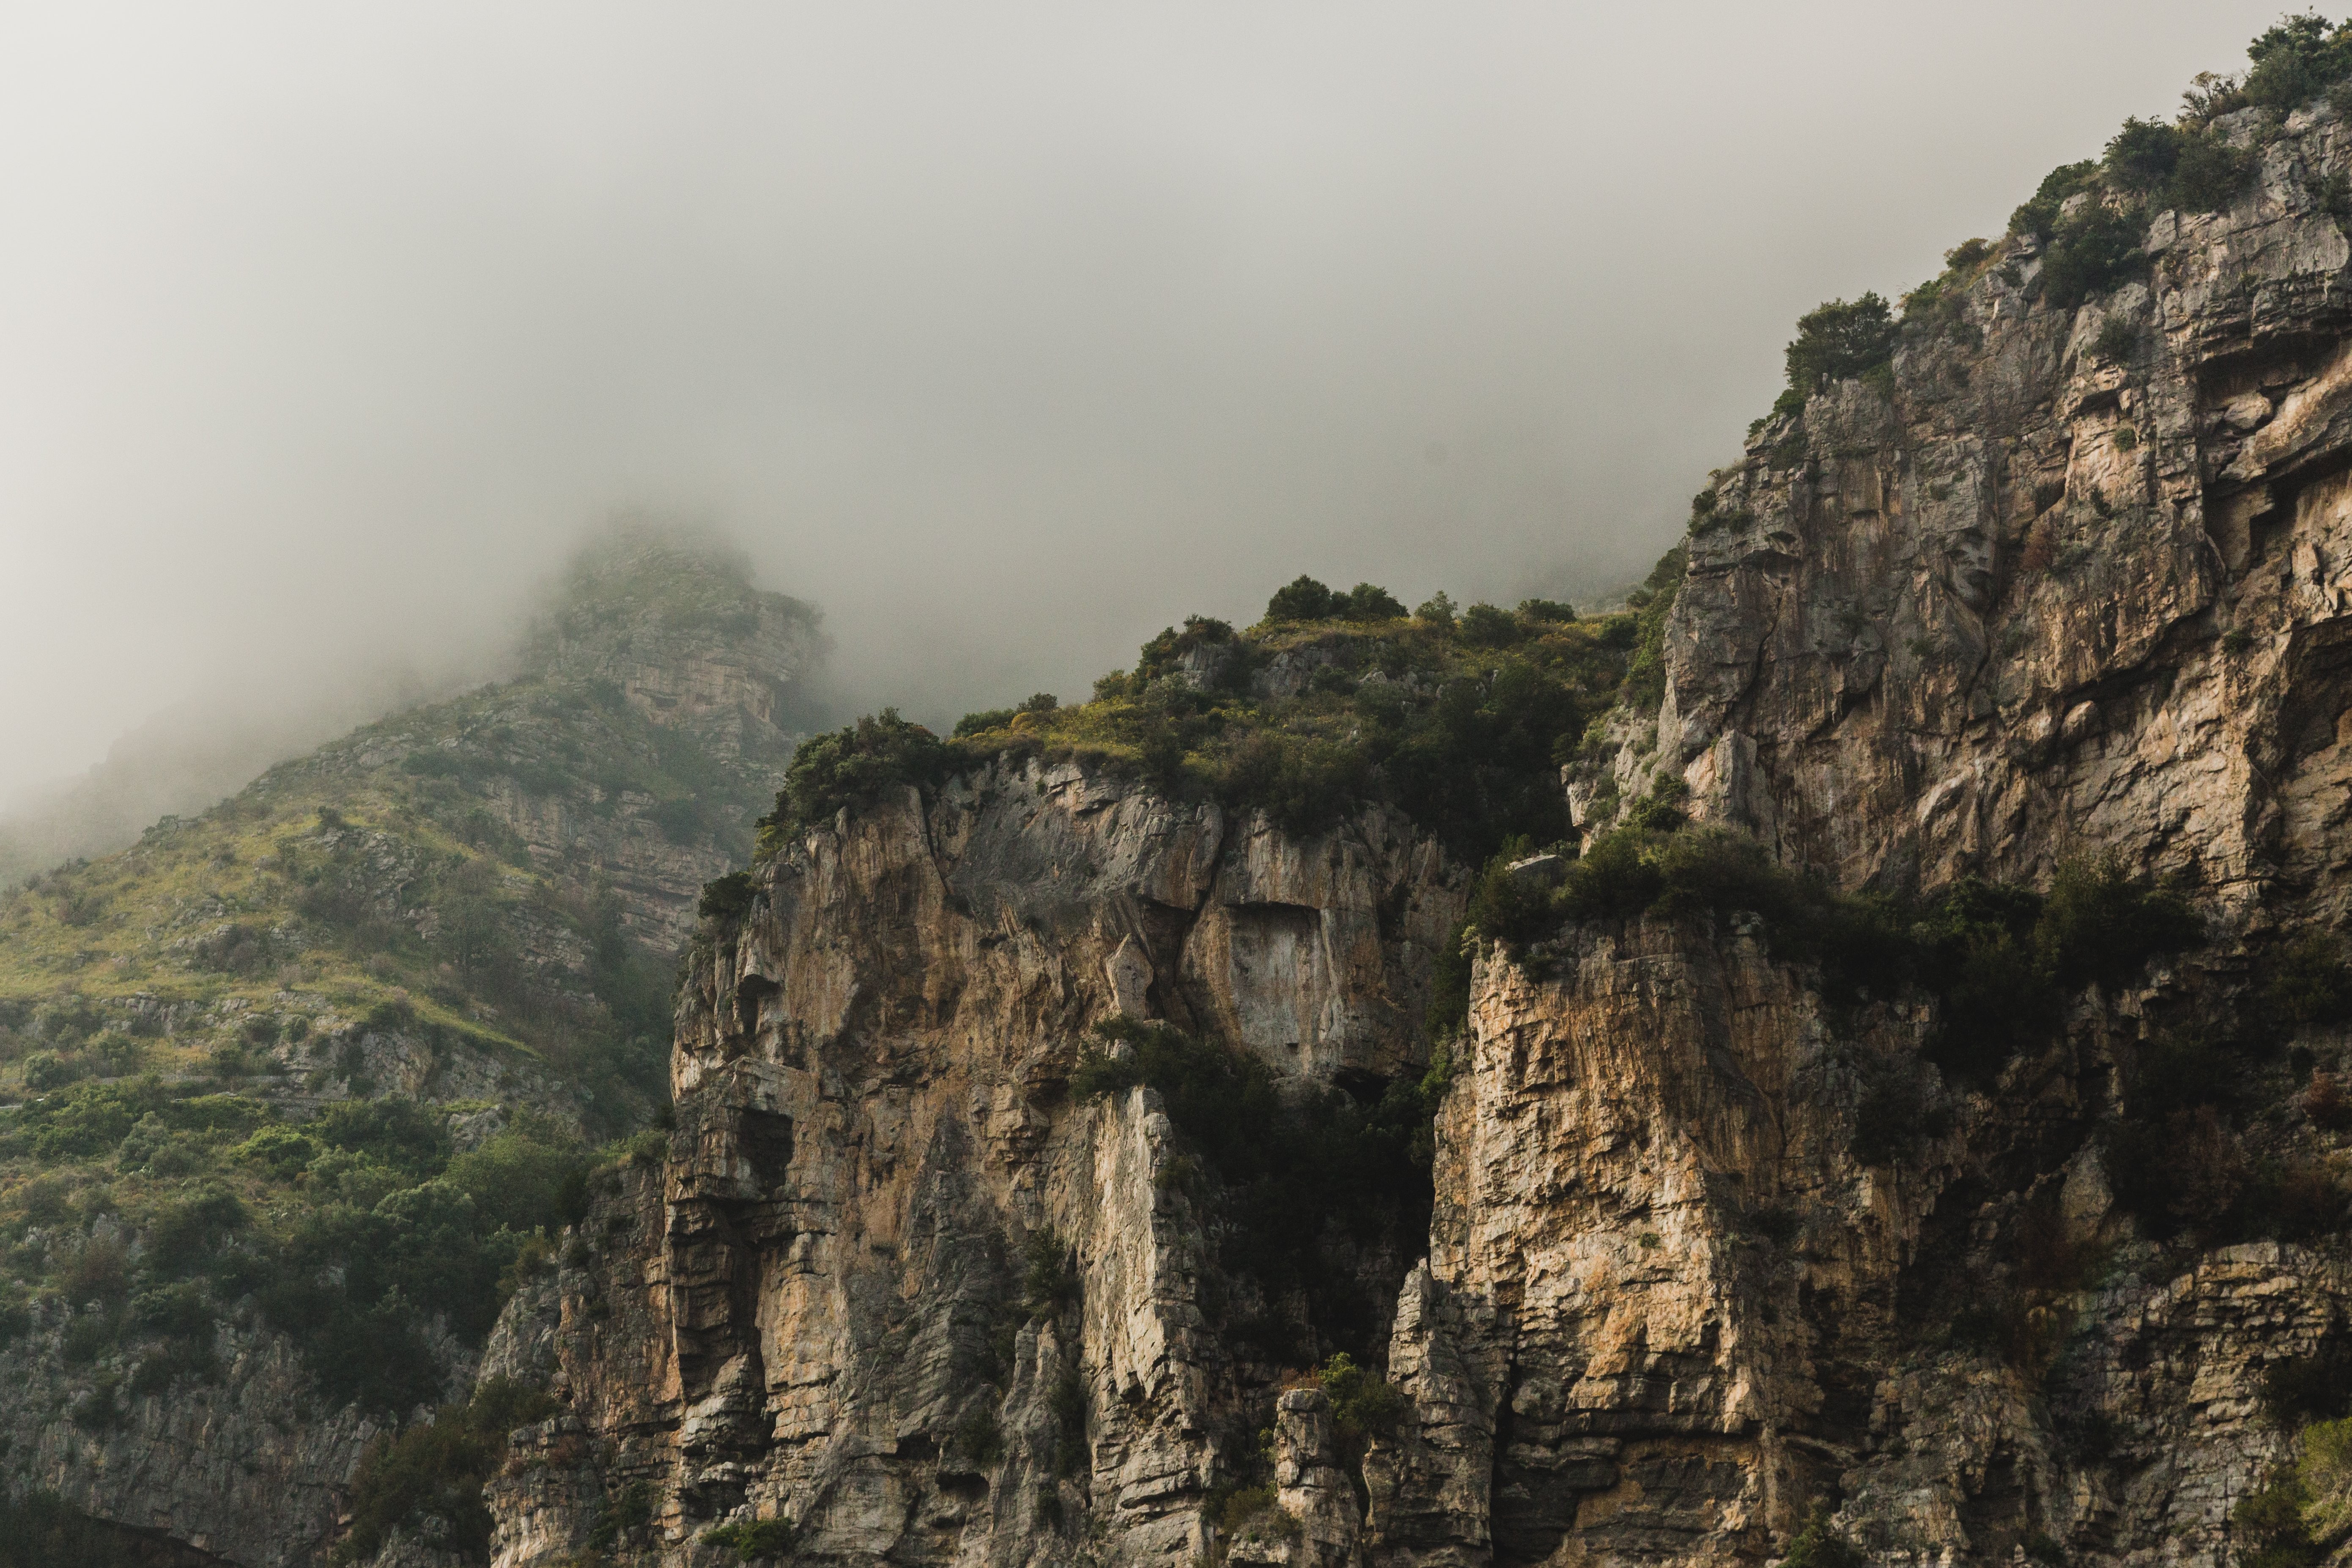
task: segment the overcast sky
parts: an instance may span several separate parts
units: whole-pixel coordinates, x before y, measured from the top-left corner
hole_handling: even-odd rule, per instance
[[[2233,68],[2278,0],[1935,4],[965,4],[154,5],[0,4],[0,795],[92,763],[123,730],[197,692],[247,706],[296,703],[367,663],[442,666],[479,658],[525,589],[615,507],[671,510],[719,521],[751,548],[768,584],[825,607],[849,698],[941,717],[1045,687],[1071,696],[1188,609],[1248,621],[1292,574],[1503,600],[1624,579],[1672,542],[1692,492],[1773,396],[1792,319],[1823,298],[1912,286],[1960,238],[1994,232],[2052,164],[2094,153],[2125,115],[2169,113],[2196,70]]]

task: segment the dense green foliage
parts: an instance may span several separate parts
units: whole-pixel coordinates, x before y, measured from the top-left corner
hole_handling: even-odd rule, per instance
[[[0,1232],[14,1243],[5,1258],[16,1289],[38,1292],[77,1310],[66,1341],[68,1360],[128,1367],[130,1395],[164,1392],[177,1377],[212,1377],[215,1323],[248,1317],[289,1335],[326,1403],[397,1415],[437,1396],[442,1372],[427,1347],[427,1323],[436,1316],[459,1338],[478,1343],[517,1275],[583,1207],[590,1152],[556,1124],[530,1116],[455,1155],[443,1111],[402,1099],[340,1102],[309,1123],[290,1121],[272,1103],[247,1096],[196,1093],[151,1079],[84,1084],[26,1103],[0,1123],[0,1159],[42,1172],[0,1188]],[[144,1242],[137,1257],[88,1226],[107,1215]]]
[[[1874,292],[1866,292],[1853,301],[1827,301],[1800,318],[1796,336],[1785,349],[1786,388],[1776,412],[1801,413],[1806,398],[1837,381],[1867,376],[1889,364],[1900,337],[1896,321],[1887,301]]]
[[[1348,592],[1337,592],[1304,574],[1276,593],[1269,601],[1264,618],[1268,622],[1305,622],[1331,620],[1370,622],[1402,618],[1406,613],[1403,605],[1383,588],[1362,582]]]
[[[2352,72],[2352,24],[2331,26],[2323,16],[2308,13],[2284,16],[2249,45],[2250,68],[2240,77],[2200,76],[2184,98],[2183,122],[2202,126],[2220,115],[2252,107],[2282,112],[2300,106],[2340,85]]]
[[[1098,680],[1092,701],[1064,705],[1045,700],[968,716],[945,741],[888,711],[803,744],[760,842],[772,854],[785,837],[877,802],[891,787],[932,784],[951,772],[1005,756],[1081,760],[1139,777],[1175,798],[1265,809],[1291,831],[1317,832],[1368,801],[1392,802],[1473,861],[1512,833],[1554,840],[1567,830],[1557,771],[1591,722],[1618,697],[1631,644],[1645,634],[1660,659],[1666,590],[1644,590],[1643,616],[1577,616],[1569,605],[1532,599],[1513,611],[1486,605],[1405,618],[1386,592],[1363,584],[1343,595],[1303,578],[1277,592],[1266,622],[1246,630],[1197,616],[1146,642],[1133,668]],[[1265,676],[1282,659],[1307,670],[1305,680],[1275,688]],[[713,886],[713,910],[748,902],[748,890]]]
[[[839,811],[870,805],[895,787],[937,782],[952,765],[957,754],[924,727],[904,720],[895,709],[887,708],[878,715],[864,717],[839,731],[814,737],[800,745],[787,772],[785,788],[778,796],[774,820],[791,829],[802,829],[831,820]]]
[[[1409,1405],[1404,1395],[1373,1370],[1358,1365],[1350,1355],[1341,1351],[1318,1370],[1318,1378],[1331,1405],[1335,1433],[1344,1454],[1360,1455],[1363,1443],[1371,1436],[1391,1435]]]
[[[548,1394],[501,1377],[483,1382],[467,1405],[446,1406],[430,1419],[382,1437],[370,1446],[352,1480],[351,1529],[331,1559],[338,1564],[372,1561],[395,1528],[428,1549],[478,1558],[487,1554],[494,1524],[481,1491],[506,1457],[508,1434],[514,1428],[544,1419],[559,1407]]]
[[[2318,1416],[2296,1433],[2296,1455],[2273,1470],[2264,1487],[2242,1500],[2231,1513],[2231,1522],[2242,1544],[2236,1562],[2252,1568],[2311,1568],[2326,1558],[2352,1527],[2352,1419]]]
[[[1256,1056],[1174,1030],[1118,1020],[1102,1027],[1103,1041],[1120,1052],[1090,1051],[1072,1079],[1072,1094],[1081,1099],[1118,1094],[1141,1083],[1159,1091],[1168,1114],[1210,1176],[1217,1261],[1226,1274],[1254,1286],[1258,1307],[1230,1323],[1234,1334],[1276,1359],[1298,1360],[1311,1335],[1358,1353],[1376,1351],[1381,1315],[1348,1265],[1353,1250],[1385,1238],[1410,1250],[1427,1228],[1432,1200],[1430,1122],[1443,1081],[1402,1077],[1386,1082],[1351,1081],[1347,1089],[1282,1086]],[[1304,1300],[1307,1321],[1303,1325],[1278,1310],[1291,1297]]]
[[[2093,203],[2058,225],[2046,248],[2042,279],[2048,301],[2059,309],[2073,310],[2093,295],[2106,292],[2145,271],[2147,261],[2140,248],[2145,222],[2133,214]]]

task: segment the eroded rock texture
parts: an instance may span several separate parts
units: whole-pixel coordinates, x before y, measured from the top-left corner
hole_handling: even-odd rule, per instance
[[[2299,113],[2261,153],[2259,180],[2226,213],[2161,216],[2148,233],[2149,277],[2066,311],[2043,301],[2031,242],[1963,289],[1956,326],[1912,337],[1895,359],[1893,396],[1854,381],[1814,399],[1800,430],[1772,423],[1713,485],[1722,500],[1690,542],[1690,573],[1673,610],[1666,700],[1654,734],[1632,724],[1616,778],[1580,786],[1585,810],[1612,784],[1635,792],[1660,765],[1685,776],[1709,813],[1758,830],[1789,862],[1831,869],[1845,883],[1938,882],[1964,870],[2029,878],[2082,845],[2112,846],[2154,868],[2191,869],[2237,900],[2307,889],[2342,904],[2340,838],[2347,772],[2338,731],[2352,521],[2344,463],[2352,428],[2345,227],[2322,199],[2326,180],[2352,163],[2352,132],[2326,110]]]
[[[1148,1089],[1076,1103],[1064,1090],[1088,1026],[1113,1015],[1167,1019],[1253,1050],[1296,1081],[1412,1070],[1431,955],[1462,906],[1463,878],[1402,822],[1377,816],[1307,844],[1066,768],[1002,769],[816,830],[772,866],[752,918],[698,957],[674,1068],[681,1121],[665,1167],[634,1173],[561,1278],[552,1338],[572,1413],[531,1435],[498,1486],[502,1564],[552,1563],[593,1543],[629,1563],[696,1563],[712,1526],[791,1520],[789,1560],[814,1563],[1758,1563],[1775,1558],[1814,1511],[1875,1562],[2210,1563],[2233,1561],[2231,1514],[2288,1449],[2263,1388],[2339,1343],[2351,1306],[2340,1248],[2156,1237],[2116,1201],[2102,1150],[2171,1039],[2230,1036],[2269,939],[2342,914],[2352,433],[2344,229],[2323,193],[2352,163],[2347,128],[2320,110],[2263,147],[2258,186],[2226,213],[2158,219],[2147,279],[2066,311],[2047,304],[2029,243],[1969,281],[1948,323],[1908,338],[1888,388],[1844,383],[1722,473],[1667,627],[1664,710],[1619,717],[1613,762],[1569,779],[1580,819],[1596,828],[1665,771],[1689,785],[1694,810],[1850,889],[1932,889],[1965,874],[2037,881],[2063,857],[2102,847],[2194,886],[2213,939],[2200,952],[2068,997],[2065,1026],[1981,1083],[1949,1079],[1928,1062],[1934,998],[1824,979],[1745,916],[1686,912],[1568,928],[1522,952],[1486,946],[1435,1134],[1435,1209],[1425,1258],[1395,1259],[1385,1371],[1404,1399],[1394,1423],[1344,1434],[1330,1402],[1237,1351],[1185,1148]],[[2284,1050],[2239,1067],[2240,1123],[2174,1122],[2181,1161],[2341,1167],[2342,1152],[2294,1110],[2296,1073],[2344,1065],[2341,1032],[2308,1026]],[[1034,1237],[1075,1260],[1077,1306],[1007,1323]],[[1272,1452],[1274,1512],[1222,1534],[1220,1499],[1260,1426]]]
[[[740,931],[694,957],[674,1068],[680,1118],[667,1166],[607,1203],[596,1249],[562,1274],[560,1381],[572,1405],[499,1489],[501,1563],[536,1563],[580,1550],[634,1483],[656,1501],[638,1544],[646,1560],[681,1560],[703,1530],[724,1521],[789,1517],[807,1560],[925,1563],[1188,1562],[1209,1546],[1203,1517],[1252,1394],[1269,1389],[1276,1369],[1242,1363],[1218,1325],[1235,1307],[1208,1283],[1205,1222],[1171,1128],[1147,1089],[1073,1104],[1066,1085],[1093,1025],[1124,1013],[1239,1041],[1288,1078],[1391,1073],[1416,1060],[1432,953],[1460,917],[1463,878],[1400,819],[1376,812],[1320,838],[1296,841],[1210,806],[1178,806],[1074,768],[1034,764],[981,773],[925,803],[914,794],[810,835],[767,868],[763,897]],[[1073,1269],[1068,1312],[1010,1313],[1040,1252]]]

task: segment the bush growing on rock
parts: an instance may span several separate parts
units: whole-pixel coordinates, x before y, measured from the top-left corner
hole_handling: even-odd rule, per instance
[[[700,1538],[704,1542],[734,1551],[740,1561],[749,1563],[761,1559],[780,1559],[790,1552],[796,1533],[793,1523],[782,1517],[727,1524],[706,1531]]]
[[[1863,377],[1891,361],[1899,335],[1889,302],[1874,292],[1867,291],[1853,301],[1827,301],[1798,319],[1797,334],[1783,352],[1789,396],[1795,398],[1792,411],[1801,411],[1803,399],[1838,381]]]
[[[502,1376],[486,1380],[467,1405],[446,1406],[432,1418],[372,1443],[352,1479],[351,1529],[331,1560],[344,1564],[373,1561],[396,1527],[425,1547],[471,1559],[487,1553],[494,1523],[481,1496],[483,1485],[505,1460],[507,1435],[515,1427],[545,1419],[561,1406],[546,1393]]]
[[[774,820],[794,831],[829,820],[842,808],[869,805],[895,786],[932,783],[941,776],[952,759],[930,731],[905,720],[892,707],[843,730],[802,742],[787,772],[785,788],[778,796]]]
[[[1353,1081],[1346,1090],[1281,1083],[1256,1056],[1168,1027],[1116,1020],[1098,1029],[1099,1039],[1121,1054],[1090,1047],[1071,1078],[1072,1094],[1081,1100],[1117,1095],[1142,1084],[1159,1092],[1168,1116],[1212,1176],[1219,1266],[1227,1275],[1249,1281],[1267,1303],[1303,1297],[1311,1332],[1352,1352],[1369,1352],[1380,1332],[1378,1310],[1360,1296],[1352,1273],[1331,1249],[1332,1227],[1356,1243],[1424,1235],[1432,1202],[1429,1126],[1436,1100],[1414,1076]],[[1231,1327],[1271,1353],[1288,1356],[1303,1326],[1271,1314]]]

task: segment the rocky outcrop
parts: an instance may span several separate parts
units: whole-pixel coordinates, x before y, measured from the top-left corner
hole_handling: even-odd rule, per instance
[[[1530,963],[1483,965],[1458,1078],[1439,1118],[1438,1208],[1429,1258],[1404,1284],[1388,1366],[1413,1412],[1370,1457],[1366,1547],[1373,1562],[1419,1564],[1581,1562],[1726,1563],[1769,1558],[1824,1499],[1844,1500],[1836,1525],[1887,1562],[1997,1561],[2026,1544],[2116,1561],[2226,1561],[2230,1514],[2284,1451],[2285,1435],[2260,1411],[2265,1377],[2328,1343],[2352,1304],[2340,1259],[2270,1243],[2225,1248],[2187,1262],[2136,1238],[2097,1174],[2102,1091],[2178,980],[2090,1006],[2064,1043],[2015,1064],[1997,1089],[1945,1097],[1899,1158],[1859,1156],[1884,1089],[1916,1065],[1928,1008],[1832,1006],[1804,970],[1775,960],[1755,933],[1700,921],[1573,930]],[[2011,1318],[1958,1349],[1936,1326],[1969,1301],[2003,1301]],[[2040,1296],[2002,1294],[2038,1268],[2057,1276]],[[2067,1278],[2049,1255],[2105,1263]]]
[[[1454,1091],[1440,1115],[1439,1205],[1428,1262],[1405,1286],[1389,1373],[1413,1397],[1418,1417],[1374,1455],[1372,1526],[1391,1562],[1422,1563],[1551,1561],[1561,1551],[1616,1560],[1696,1563],[1760,1558],[1799,1521],[1869,1389],[1868,1363],[1887,1351],[1896,1273],[1952,1170],[1935,1155],[1897,1169],[1864,1167],[1849,1152],[1862,1085],[1912,1058],[1921,1019],[1882,1009],[1847,1035],[1790,966],[1773,962],[1759,935],[1662,921],[1577,931],[1537,967],[1493,963],[1483,970]]]
[[[499,1563],[560,1561],[640,1478],[659,1500],[635,1542],[644,1561],[679,1561],[710,1527],[783,1519],[813,1560],[1033,1563],[1189,1561],[1212,1545],[1211,1493],[1251,1435],[1234,1426],[1277,1370],[1245,1363],[1225,1333],[1195,1173],[1148,1089],[1074,1103],[1067,1087],[1094,1025],[1120,1015],[1225,1034],[1290,1079],[1392,1073],[1413,1059],[1433,952],[1460,917],[1463,878],[1401,819],[1375,811],[1316,839],[1297,840],[1211,805],[1179,805],[1073,765],[986,769],[926,800],[913,793],[809,835],[765,868],[751,916],[693,959],[673,1071],[680,1120],[660,1182],[640,1176],[604,1211],[629,1237],[562,1275],[559,1385],[573,1412],[521,1454],[518,1478],[500,1483]],[[598,1484],[541,1455],[577,1433]],[[1067,1295],[1039,1309],[1037,1274],[1066,1268]]]
[[[2147,276],[2071,310],[2051,307],[2032,239],[2011,240],[1907,335],[1885,387],[1848,381],[1812,399],[1801,420],[1763,424],[1741,460],[1717,475],[1668,626],[1666,697],[1653,734],[1643,716],[1625,723],[1614,775],[1580,782],[1574,800],[1589,820],[1664,769],[1688,782],[1703,814],[1753,829],[1790,863],[1830,870],[1847,885],[1936,885],[1963,871],[2032,879],[2070,851],[2110,846],[2153,869],[2189,872],[2235,904],[2316,892],[2331,912],[2344,904],[2338,820],[2349,774],[2338,731],[2352,521],[2341,470],[2352,435],[2345,226],[2326,193],[2352,165],[2352,129],[2326,107],[2297,111],[2259,151],[2259,176],[2226,212],[2159,214],[2146,236]],[[2262,124],[2251,112],[2223,125],[2242,144]]]

